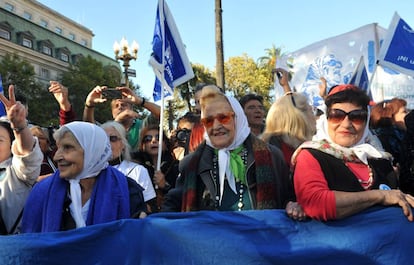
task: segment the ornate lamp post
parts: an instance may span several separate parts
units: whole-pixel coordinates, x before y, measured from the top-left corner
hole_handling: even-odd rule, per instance
[[[122,60],[124,69],[125,85],[127,87],[129,87],[128,69],[129,69],[131,59],[132,60],[136,60],[137,58],[138,51],[139,47],[138,43],[134,40],[131,47],[128,46],[128,41],[123,37],[119,44],[116,40],[113,46],[113,48],[115,55],[116,60]],[[122,51],[120,55],[120,53],[121,49]]]

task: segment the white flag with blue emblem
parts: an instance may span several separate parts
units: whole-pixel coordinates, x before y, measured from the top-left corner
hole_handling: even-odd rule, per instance
[[[165,88],[168,93],[172,94],[175,87],[178,86],[194,77],[193,71],[174,20],[171,14],[167,4],[164,0],[159,0],[157,10],[153,41],[153,52],[148,63],[152,66],[158,80],[156,80],[153,93],[154,101],[160,100],[162,95],[161,94]]]
[[[395,13],[391,22],[386,36],[382,44],[378,60],[378,64],[387,67],[405,74],[413,76],[414,74],[414,32],[410,26],[396,13]]]

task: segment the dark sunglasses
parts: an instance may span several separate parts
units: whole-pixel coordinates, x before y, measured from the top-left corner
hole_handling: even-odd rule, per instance
[[[214,116],[210,116],[203,118],[201,118],[201,122],[204,126],[205,128],[209,128],[213,126],[214,122],[216,119],[222,124],[228,124],[230,121],[234,116],[234,112],[230,112],[223,114],[224,113],[220,113]]]
[[[350,112],[346,112],[340,109],[330,109],[327,116],[328,120],[334,123],[338,123],[342,122],[345,118],[347,115],[349,120],[353,123],[357,125],[360,125],[366,122],[368,117],[368,112],[365,110],[354,110]]]
[[[109,138],[110,142],[116,142],[120,140],[121,140],[121,138],[117,136],[113,135],[110,135]]]
[[[153,137],[154,138],[158,141],[159,141],[159,135],[157,134],[153,136],[151,135],[146,135],[143,137],[143,141],[144,143],[148,143],[152,141]]]

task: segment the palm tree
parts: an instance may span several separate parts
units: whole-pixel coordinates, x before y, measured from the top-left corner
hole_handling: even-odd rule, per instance
[[[275,48],[277,47],[273,44],[272,43],[272,48],[269,48],[265,49],[266,55],[259,58],[258,59],[258,66],[261,67],[265,67],[269,69],[270,71],[274,69],[276,67],[276,63],[278,58],[284,55],[283,53],[282,55],[282,49],[281,47]]]

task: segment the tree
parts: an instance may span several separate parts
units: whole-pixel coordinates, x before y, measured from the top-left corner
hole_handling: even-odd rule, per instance
[[[273,43],[271,48],[269,48],[265,49],[265,51],[266,55],[258,58],[258,66],[261,67],[266,67],[270,69],[270,71],[274,69],[276,66],[277,59],[282,56],[283,56],[281,47],[276,48],[276,47]]]
[[[255,93],[263,96],[266,108],[270,105],[271,99],[269,95],[270,87],[271,89],[273,82],[269,79],[269,75],[271,75],[271,71],[267,68],[259,67],[256,63],[253,58],[249,57],[246,53],[241,56],[237,57],[231,57],[225,64],[225,72],[227,83],[226,91],[232,94],[237,98],[241,97],[248,93]]]
[[[16,54],[9,54],[8,52],[0,63],[0,73],[2,77],[5,94],[8,95],[8,86],[12,83],[15,87],[15,92],[16,96],[20,95],[25,97],[29,108],[29,114],[28,118],[31,123],[37,124],[45,127],[56,122],[58,113],[53,111],[55,104],[54,97],[48,92],[47,88],[36,81],[34,67],[28,62],[21,58]]]

